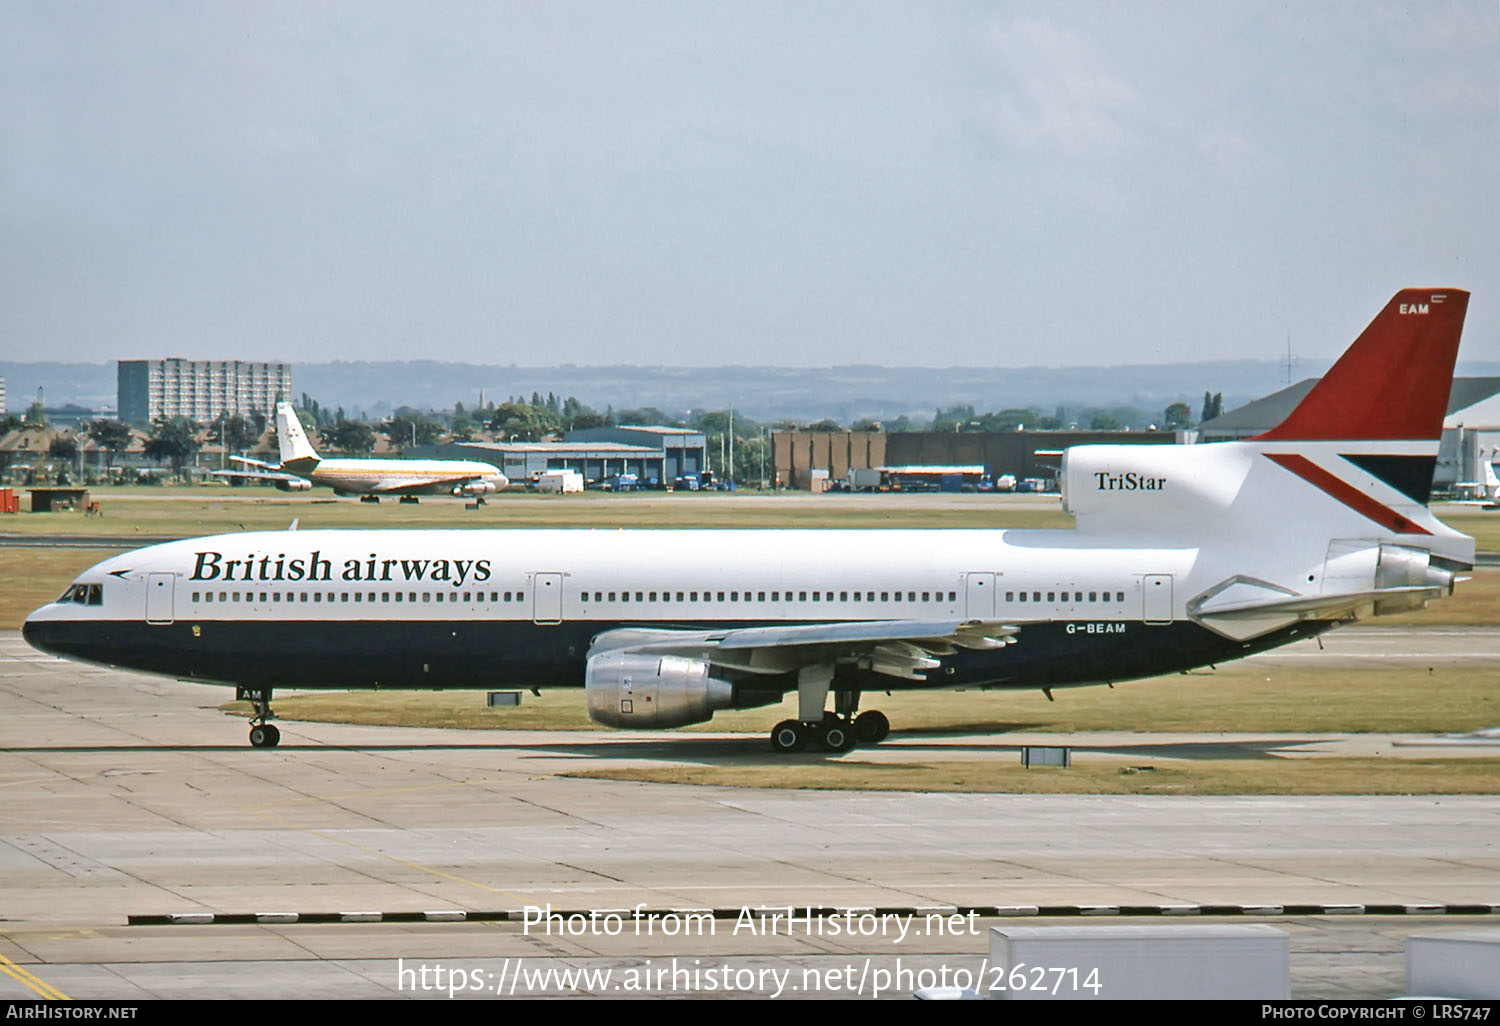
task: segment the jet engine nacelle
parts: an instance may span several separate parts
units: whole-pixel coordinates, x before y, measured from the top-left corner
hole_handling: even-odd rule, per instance
[[[287,491],[306,491],[311,490],[313,486],[309,480],[280,480],[276,481],[276,486],[278,490]]]
[[[509,484],[509,480],[502,475],[468,481],[455,487],[452,493],[456,496],[473,496],[478,497],[495,493],[506,488]]]
[[[667,728],[708,721],[715,711],[734,705],[734,688],[731,683],[711,677],[706,662],[675,656],[642,654],[616,650],[604,652],[589,658],[586,669],[585,686],[589,715],[595,722],[614,727]]]

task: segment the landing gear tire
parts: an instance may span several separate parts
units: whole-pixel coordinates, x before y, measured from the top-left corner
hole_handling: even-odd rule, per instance
[[[841,718],[829,716],[825,718],[818,730],[819,741],[826,751],[834,753],[847,752],[853,748],[856,740],[855,733],[848,721]]]
[[[777,724],[771,732],[770,738],[773,747],[777,752],[790,753],[801,751],[806,745],[810,734],[809,728],[799,720],[787,720]]]
[[[278,746],[280,739],[280,731],[274,724],[267,724],[252,726],[249,735],[249,739],[252,746],[259,748],[268,748]]]
[[[872,710],[859,714],[852,723],[854,735],[861,744],[877,744],[882,741],[888,736],[890,729],[890,723],[887,717],[879,711]]]

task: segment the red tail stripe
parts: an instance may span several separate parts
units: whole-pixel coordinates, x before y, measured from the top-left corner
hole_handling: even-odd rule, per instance
[[[1372,498],[1301,455],[1289,453],[1265,453],[1267,457],[1367,518],[1396,533],[1431,535],[1429,531],[1394,510]]]

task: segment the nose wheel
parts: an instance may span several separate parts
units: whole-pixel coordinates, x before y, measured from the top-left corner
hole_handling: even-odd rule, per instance
[[[275,747],[280,741],[280,730],[273,724],[267,723],[251,727],[249,734],[249,739],[252,746],[259,748]]]
[[[273,715],[270,705],[273,691],[269,687],[262,689],[241,687],[237,691],[237,700],[249,700],[255,708],[250,721],[249,741],[252,746],[258,748],[270,748],[278,745],[281,737],[279,729],[269,721]]]

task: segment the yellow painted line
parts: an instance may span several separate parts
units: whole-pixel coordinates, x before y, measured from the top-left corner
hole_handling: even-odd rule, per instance
[[[0,971],[21,983],[43,998],[50,1000],[72,1000],[69,996],[41,980],[0,953]]]

